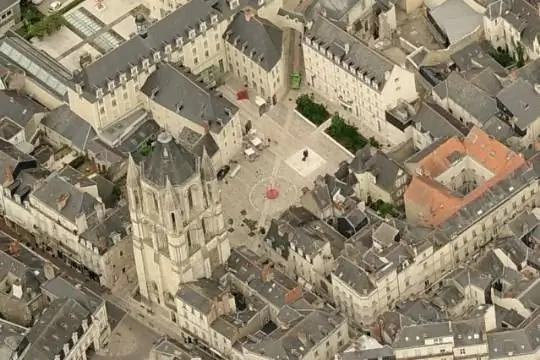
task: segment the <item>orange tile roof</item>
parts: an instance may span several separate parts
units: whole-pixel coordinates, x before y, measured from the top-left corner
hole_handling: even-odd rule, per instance
[[[527,163],[523,158],[475,126],[466,138],[453,137],[447,140],[428,155],[418,162],[417,167],[421,174],[415,174],[404,195],[405,203],[413,204],[422,209],[422,217],[425,225],[437,226],[457,212],[460,208],[477,199],[487,190]],[[484,182],[472,191],[464,196],[433,180],[453,165],[449,159],[452,154],[471,157],[495,175]]]

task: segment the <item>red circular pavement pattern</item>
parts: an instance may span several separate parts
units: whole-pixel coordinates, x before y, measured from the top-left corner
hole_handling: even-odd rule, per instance
[[[269,186],[265,193],[265,198],[269,200],[274,200],[278,198],[279,196],[279,190],[276,188],[272,186]]]

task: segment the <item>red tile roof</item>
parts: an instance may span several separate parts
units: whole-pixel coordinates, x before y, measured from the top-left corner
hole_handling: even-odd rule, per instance
[[[404,195],[405,204],[413,204],[422,210],[422,217],[424,225],[437,226],[453,215],[461,208],[481,196],[487,190],[527,163],[523,158],[475,126],[470,132],[468,136],[464,138],[456,137],[450,138],[417,163],[418,173],[414,175],[412,180]],[[451,160],[453,156],[460,157],[470,157],[490,171],[494,175],[468,194],[462,195],[450,189],[439,183],[434,179],[452,166]]]

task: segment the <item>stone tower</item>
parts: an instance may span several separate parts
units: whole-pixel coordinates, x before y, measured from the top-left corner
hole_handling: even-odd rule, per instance
[[[127,178],[127,187],[132,225],[134,253],[140,293],[143,298],[154,304],[174,306],[174,296],[178,290],[179,284],[210,276],[215,267],[224,263],[230,254],[230,246],[222,212],[220,189],[212,162],[206,151],[200,156],[195,155],[176,142],[169,133],[164,132],[159,135],[152,153],[138,165],[130,156]]]

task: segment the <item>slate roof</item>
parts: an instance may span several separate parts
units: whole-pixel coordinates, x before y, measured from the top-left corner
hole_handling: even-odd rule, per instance
[[[501,65],[486,51],[484,46],[478,42],[475,42],[454,53],[449,57],[452,59],[460,71],[465,73],[465,77],[469,78],[476,75],[484,70],[489,69],[499,76],[503,77],[507,76],[507,72],[503,66]]]
[[[510,85],[501,90],[498,94],[497,98],[507,111],[516,117],[516,126],[523,131],[525,130],[540,117],[540,97],[532,84],[520,78],[515,81]]]
[[[448,136],[450,137],[456,135],[459,136],[465,135],[468,133],[469,129],[464,125],[452,116],[444,109],[434,102],[424,101],[415,115],[411,119],[414,123],[419,125],[423,131],[428,131],[434,140]]]
[[[113,238],[115,235],[119,235],[121,240],[127,236],[126,228],[130,225],[130,217],[128,205],[124,205],[113,211],[102,221],[92,228],[88,229],[80,235],[85,240],[91,242],[95,247],[99,249],[100,253],[104,253],[115,244]]]
[[[373,78],[378,85],[378,90],[381,91],[386,83],[387,74],[393,70],[395,64],[374,50],[365,45],[361,41],[345,31],[336,24],[321,16],[317,16],[314,21],[311,27],[306,30],[305,38],[309,38],[313,42],[320,44],[322,48],[327,48],[333,55],[338,57],[345,63],[350,63],[353,68],[358,68],[359,73],[365,73],[369,79]],[[345,51],[346,43],[350,48],[348,53]]]
[[[465,79],[459,74],[455,72],[451,72],[447,79],[433,88],[433,92],[441,99],[450,98],[476,119],[482,124],[484,123],[499,112],[496,100],[483,90],[474,85]]]
[[[19,3],[20,0],[0,0],[0,12],[4,11],[6,9],[18,3]]]
[[[351,162],[351,170],[356,173],[370,172],[375,177],[377,186],[382,189],[390,193],[396,190],[396,180],[404,174],[404,169],[399,164],[394,161],[386,154],[379,150],[375,149],[368,145],[356,153],[355,157]]]
[[[208,29],[218,25],[225,19],[230,18],[237,12],[249,5],[256,9],[260,6],[257,1],[249,0],[240,0],[237,8],[232,11],[227,0],[196,0],[188,2],[148,28],[146,33],[146,37],[134,36],[109,53],[98,59],[88,66],[76,77],[83,85],[84,95],[92,100],[96,98],[95,89],[105,86],[108,79],[117,79],[119,74],[123,73],[130,77],[130,66],[141,66],[143,58],[150,59],[151,64],[154,52],[164,53],[165,46],[169,44],[175,47],[178,39],[183,38],[183,45],[193,40],[189,38],[189,30],[196,30],[196,35],[200,33],[199,26],[202,21],[206,22]],[[212,15],[217,16],[217,24],[211,24]]]
[[[1,108],[0,119],[7,117],[23,128],[24,128],[36,113],[43,113],[47,111],[43,106],[37,103],[32,99],[13,90],[0,90],[0,110]]]
[[[167,179],[173,185],[178,185],[182,184],[189,179],[199,171],[199,158],[174,140],[170,134],[164,132],[159,135],[151,154],[141,162],[142,175],[148,180],[158,186],[165,187]]]
[[[55,355],[60,354],[63,350],[63,346],[71,341],[72,334],[79,331],[83,320],[89,318],[90,312],[83,306],[74,299],[69,298],[54,300],[37,320],[25,337],[29,343],[28,348],[21,360],[47,360],[54,359]]]
[[[157,69],[150,75],[140,90],[154,101],[169,110],[178,114],[200,126],[204,127],[206,122],[210,130],[217,133],[222,129],[223,125],[227,124],[238,111],[238,108],[228,100],[214,91],[207,89],[203,83],[197,81],[193,75],[189,74],[184,70],[177,69],[170,64],[160,64]]]
[[[75,222],[76,218],[82,214],[90,215],[95,212],[95,207],[99,201],[87,193],[77,188],[75,184],[71,184],[68,180],[59,173],[51,173],[45,180],[42,186],[34,191],[32,196],[44,204],[52,210],[56,212],[70,221]],[[60,209],[59,203],[67,197],[66,205]]]
[[[212,311],[214,302],[221,301],[220,297],[225,294],[225,291],[221,289],[218,283],[212,280],[206,279],[201,279],[193,282],[182,284],[180,288],[176,293],[176,297],[201,313],[207,315]]]
[[[11,359],[12,354],[13,354],[22,340],[24,336],[28,329],[9,322],[0,318],[0,359]]]
[[[234,47],[241,51],[247,56],[257,63],[267,72],[271,71],[279,61],[282,55],[282,50],[283,34],[282,30],[267,20],[255,16],[251,16],[245,13],[238,13],[227,29],[224,36],[226,41]]]

